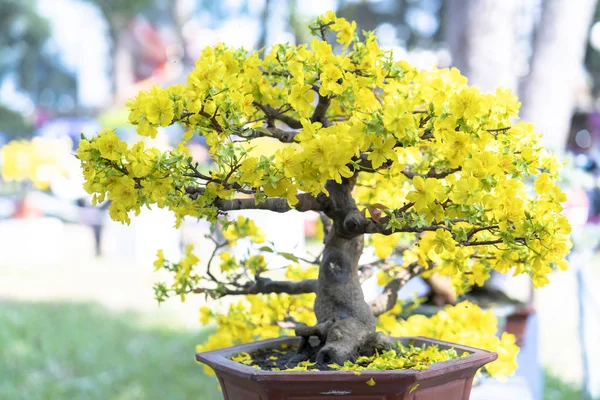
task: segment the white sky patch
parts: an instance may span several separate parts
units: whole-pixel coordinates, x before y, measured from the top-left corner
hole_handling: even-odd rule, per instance
[[[10,76],[3,80],[2,84],[0,87],[0,97],[2,100],[2,104],[13,110],[21,113],[25,115],[30,115],[34,110],[34,105],[30,98],[22,92],[18,90],[14,76]]]
[[[304,1],[299,1],[297,7],[298,5],[298,12],[303,16],[312,18],[322,14],[330,10],[337,10],[337,0],[306,0]]]

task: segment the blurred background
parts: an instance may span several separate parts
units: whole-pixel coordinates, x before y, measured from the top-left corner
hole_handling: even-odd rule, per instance
[[[145,211],[126,228],[109,220],[105,207],[91,207],[74,154],[81,132],[91,135],[105,127],[115,128],[123,139],[133,140],[136,131],[127,124],[126,101],[144,88],[183,82],[204,47],[220,42],[249,49],[268,48],[277,42],[304,43],[310,41],[309,22],[328,9],[357,22],[358,30],[375,30],[382,46],[421,68],[455,66],[482,90],[490,91],[501,85],[513,89],[522,101],[521,116],[543,132],[545,145],[561,154],[566,163],[561,184],[568,195],[566,211],[573,225],[574,248],[570,271],[554,273],[551,284],[531,295],[527,282],[509,279],[500,283],[507,292],[524,300],[526,324],[518,376],[507,383],[520,393],[509,397],[474,391],[477,398],[600,399],[600,295],[594,289],[600,287],[600,228],[600,4],[595,0],[73,0],[0,0],[0,145],[2,149],[0,187],[0,399],[219,399],[216,379],[205,375],[193,359],[194,349],[209,333],[198,323],[198,308],[204,300],[191,298],[183,305],[175,299],[157,307],[151,285],[161,277],[151,267],[157,249],[163,248],[167,257],[177,257],[184,243],[195,242],[202,258],[207,224],[188,220],[180,231],[173,228],[174,218],[161,210]],[[258,215],[258,222],[282,251],[312,248],[316,216],[290,213],[277,222]],[[152,145],[166,149],[179,141],[183,132],[174,126],[162,131]],[[190,144],[194,157],[206,161],[205,144],[197,137]]]

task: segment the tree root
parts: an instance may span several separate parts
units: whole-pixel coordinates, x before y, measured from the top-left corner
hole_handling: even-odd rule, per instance
[[[305,359],[314,357],[317,364],[326,365],[333,363],[342,365],[349,360],[354,360],[360,356],[371,356],[377,351],[388,350],[394,347],[390,338],[380,332],[375,332],[372,327],[366,325],[354,317],[342,319],[334,319],[312,326],[298,326],[295,333],[302,338],[298,352]],[[311,347],[309,341],[310,337],[317,337],[321,343],[315,347]]]

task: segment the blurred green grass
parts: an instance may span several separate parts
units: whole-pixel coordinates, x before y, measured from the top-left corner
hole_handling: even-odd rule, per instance
[[[146,313],[114,311],[94,303],[0,301],[0,399],[21,400],[137,400],[222,399],[216,379],[203,373],[203,368],[193,360],[195,345],[202,342],[210,332],[206,330],[192,331],[161,317]],[[545,400],[578,400],[583,398],[581,389],[545,371]]]
[[[163,320],[155,320],[140,313],[112,311],[94,303],[40,302],[1,301],[0,306],[0,399],[23,400],[48,400],[61,399],[78,400],[193,399],[221,399],[216,379],[203,374],[203,367],[194,361],[195,345],[202,342],[210,332],[186,330],[180,327],[171,327]]]
[[[544,400],[580,400],[585,399],[582,388],[563,380],[546,369],[544,372]],[[600,398],[596,398],[593,400],[600,400]]]

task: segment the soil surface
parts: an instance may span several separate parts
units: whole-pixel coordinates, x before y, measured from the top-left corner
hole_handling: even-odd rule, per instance
[[[251,366],[259,366],[262,370],[271,371],[274,369],[284,370],[296,367],[300,362],[309,361],[312,363],[316,361],[317,352],[320,350],[321,346],[311,347],[309,346],[304,352],[299,354],[297,346],[277,349],[276,348],[262,349],[250,354],[253,362],[252,362]],[[318,363],[307,368],[312,369],[317,369],[320,371],[332,371],[333,369],[324,364]]]
[[[317,352],[318,353],[322,346],[307,347],[304,352],[299,354],[297,345],[283,348],[276,348],[262,349],[249,354],[253,362],[247,365],[252,366],[256,366],[265,371],[281,370],[281,371],[297,367],[299,363],[306,361],[316,364],[308,366],[308,370],[331,371],[338,370],[328,366],[328,364],[316,363]],[[363,363],[355,363],[366,368],[370,361]]]

